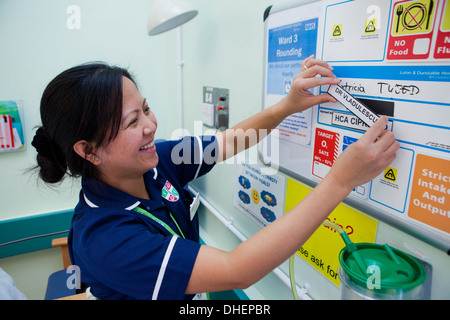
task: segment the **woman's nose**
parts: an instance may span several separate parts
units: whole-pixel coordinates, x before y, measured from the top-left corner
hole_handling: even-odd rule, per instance
[[[149,119],[145,122],[143,129],[143,131],[144,135],[148,135],[153,133],[155,132],[157,127],[156,122],[157,121],[151,121],[153,120]]]

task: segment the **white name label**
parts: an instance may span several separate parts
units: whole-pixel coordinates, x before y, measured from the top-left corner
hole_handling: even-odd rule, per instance
[[[337,85],[330,85],[329,90],[328,88],[328,93],[336,99],[340,103],[370,127],[379,119],[379,116],[355,98],[343,88]]]
[[[353,114],[340,112],[333,112],[332,115],[331,124],[339,126],[358,130],[363,131],[367,131],[367,129],[369,129],[368,125],[363,122],[360,118]]]

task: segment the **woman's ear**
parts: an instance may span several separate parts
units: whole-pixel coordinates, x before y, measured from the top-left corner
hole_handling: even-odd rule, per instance
[[[94,153],[93,152],[94,148],[85,140],[81,140],[76,142],[73,146],[74,151],[81,157],[89,161],[93,164],[98,166],[101,162],[101,161],[98,156]]]

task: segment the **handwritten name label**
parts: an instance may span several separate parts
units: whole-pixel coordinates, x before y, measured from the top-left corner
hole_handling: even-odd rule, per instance
[[[415,95],[419,94],[420,90],[418,86],[412,85],[395,84],[391,84],[384,82],[378,82],[377,84],[379,88],[379,92],[380,94],[387,93],[393,93],[397,95]]]

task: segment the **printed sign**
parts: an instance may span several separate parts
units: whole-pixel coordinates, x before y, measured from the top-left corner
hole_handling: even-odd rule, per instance
[[[21,150],[25,149],[23,132],[21,118],[19,112],[19,106],[21,105],[21,101],[7,100],[9,101],[0,101],[0,152],[7,151],[14,151]]]
[[[14,148],[14,137],[13,133],[12,120],[10,115],[0,115],[0,150],[5,149],[5,150]]]
[[[388,32],[386,32],[388,25],[388,20],[391,4],[391,0],[379,0],[375,1],[341,1],[332,5],[324,4],[325,9],[323,40],[323,52],[322,59],[330,63],[335,62],[362,61],[374,60],[378,61],[384,58],[384,53],[387,43]]]
[[[421,154],[417,155],[409,207],[409,216],[414,219],[444,231],[450,234],[450,161],[426,155]]]
[[[441,14],[440,22],[435,46],[434,59],[450,59],[450,2],[446,1],[444,5],[444,9]]]
[[[365,27],[364,32],[367,34],[374,33],[376,30],[376,19],[367,19],[365,23]]]
[[[336,112],[336,111],[332,113],[331,124],[343,127],[362,131],[366,131],[369,127],[368,125],[363,122],[360,118],[353,114],[338,112]]]
[[[289,91],[291,83],[294,77],[300,70],[302,61],[309,56],[316,54],[317,32],[317,25],[318,19],[316,18],[269,30],[268,39],[268,71],[267,94],[286,95]]]
[[[265,21],[266,42],[265,53],[264,109],[279,101],[282,96],[268,91],[275,82],[279,84],[278,91],[282,92],[284,82],[276,79],[276,69],[281,80],[281,67],[292,66],[294,62],[286,61],[275,62],[271,60],[277,49],[282,49],[291,39],[287,32],[298,21],[308,21],[317,17],[316,58],[326,61],[333,67],[333,72],[340,81],[339,86],[322,85],[314,95],[327,93],[336,98],[336,102],[322,102],[312,109],[311,118],[292,118],[280,125],[277,138],[262,146],[260,154],[265,161],[278,165],[283,172],[302,181],[320,182],[329,172],[339,154],[357,140],[381,117],[390,117],[386,129],[393,132],[400,146],[395,159],[375,177],[363,185],[357,186],[349,195],[348,199],[354,207],[439,248],[450,248],[449,203],[447,181],[431,182],[438,190],[426,190],[426,186],[418,183],[431,177],[421,177],[423,169],[448,177],[445,168],[450,166],[450,0],[407,0],[347,1],[323,0],[301,5],[293,5],[270,13]],[[309,134],[300,140],[296,130],[301,126],[307,127]],[[309,41],[312,37],[308,30],[296,33],[299,37]],[[274,161],[265,156],[275,150],[279,151],[279,157]],[[424,154],[430,157],[425,165],[420,160]],[[270,30],[278,32],[277,37],[269,39]],[[279,38],[285,31],[287,37]],[[268,41],[275,41],[271,47]],[[293,84],[286,82],[286,88]],[[290,49],[287,54],[296,52]]]
[[[332,96],[340,103],[359,118],[366,124],[370,127],[379,119],[379,116],[355,98],[347,91],[338,85],[330,85],[329,90],[328,88],[328,93]]]
[[[338,257],[340,251],[345,245],[339,234],[332,228],[325,226],[320,226],[297,252],[298,255],[334,284],[338,286],[340,285],[338,274],[339,270],[339,262]],[[327,219],[343,228],[353,243],[362,242],[374,242],[377,228],[377,221],[344,204],[341,204],[334,209]],[[287,212],[297,205],[312,189],[291,179],[287,179],[286,204],[285,212]]]
[[[406,201],[411,179],[411,171],[414,153],[413,150],[402,147],[397,151],[397,156],[393,162],[379,176],[372,180],[369,197],[372,200],[384,206],[401,213],[405,212],[407,201]]]
[[[284,208],[285,191],[285,187],[286,180],[284,176],[276,174],[272,175],[266,175],[262,173],[261,166],[244,163],[235,166],[235,183],[233,204],[258,224],[262,227],[267,225],[282,216]]]
[[[333,26],[333,30],[332,37],[338,37],[342,36],[342,24],[338,24],[338,25]]]
[[[339,139],[340,135],[338,133],[318,128],[317,127],[316,131],[314,151],[313,160],[313,169],[312,173],[317,177],[324,178],[327,173],[336,160],[339,153]]]
[[[434,18],[436,10],[436,6],[434,1],[424,0],[418,1],[407,1],[397,2],[394,6],[392,17],[391,31],[389,41],[387,53],[387,60],[417,59],[426,59],[430,51]]]
[[[302,61],[309,56],[316,54],[316,50],[318,31],[317,24],[319,19],[315,18],[268,30],[268,71],[266,93],[274,99],[273,103],[279,100],[279,98],[288,94],[291,87],[293,79],[300,71]],[[286,140],[302,145],[310,145],[312,131],[311,127],[312,115],[311,109],[293,114],[283,120],[277,128],[280,134],[280,138]]]

